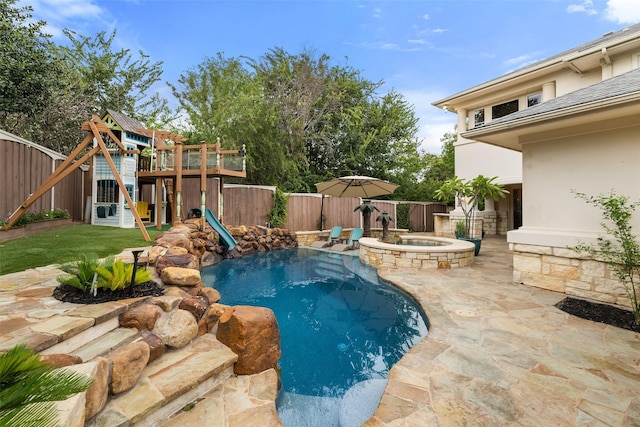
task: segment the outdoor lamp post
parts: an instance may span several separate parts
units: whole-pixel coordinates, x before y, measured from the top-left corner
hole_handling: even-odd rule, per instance
[[[134,287],[138,264],[138,259],[140,255],[144,250],[133,250],[132,252],[134,259],[134,261],[132,275],[129,292],[130,296],[133,296],[133,289]]]

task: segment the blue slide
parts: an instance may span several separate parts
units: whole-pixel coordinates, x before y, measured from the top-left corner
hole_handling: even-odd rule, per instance
[[[233,249],[238,244],[233,237],[229,232],[217,219],[210,209],[207,208],[205,211],[205,217],[208,223],[219,235],[224,245],[229,249]]]

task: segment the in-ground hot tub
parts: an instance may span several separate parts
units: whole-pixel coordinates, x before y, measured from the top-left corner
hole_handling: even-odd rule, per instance
[[[383,266],[420,269],[455,268],[468,266],[474,263],[474,244],[466,241],[446,238],[420,235],[401,235],[399,244],[386,243],[374,238],[361,238],[359,242],[360,248],[360,260],[364,263],[379,267]]]

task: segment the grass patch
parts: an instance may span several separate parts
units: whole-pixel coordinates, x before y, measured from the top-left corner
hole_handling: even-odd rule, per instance
[[[154,227],[147,228],[152,242],[146,242],[139,229],[125,229],[113,227],[78,224],[18,239],[11,240],[0,244],[0,275],[52,264],[59,264],[79,260],[82,254],[94,254],[101,258],[120,253],[124,248],[150,246],[157,235],[161,233]]]

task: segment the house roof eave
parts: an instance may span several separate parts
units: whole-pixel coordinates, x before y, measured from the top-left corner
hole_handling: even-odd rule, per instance
[[[590,129],[602,129],[601,123],[608,123],[608,126],[620,126],[628,122],[632,124],[637,123],[640,116],[640,94],[636,92],[616,97],[578,105],[559,110],[551,111],[518,119],[498,123],[494,125],[490,124],[461,133],[463,138],[482,142],[520,151],[523,141],[527,139],[526,136],[536,133],[550,132],[569,127],[579,129],[586,132]]]

